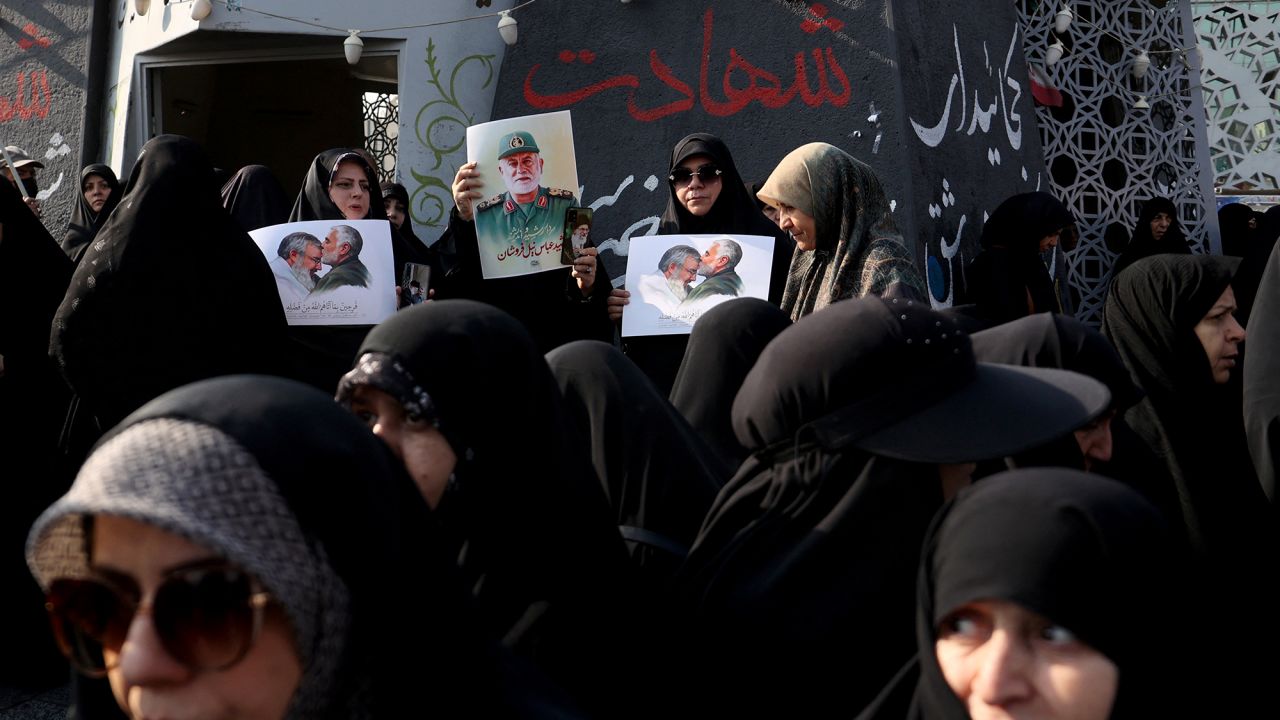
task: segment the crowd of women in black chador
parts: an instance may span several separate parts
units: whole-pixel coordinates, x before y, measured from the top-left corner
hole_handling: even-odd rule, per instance
[[[0,679],[29,685],[65,681],[66,660],[76,669],[76,717],[593,717],[1074,718],[1274,715],[1276,529],[1280,268],[1269,217],[1224,218],[1224,246],[1244,259],[1186,253],[1173,204],[1151,201],[1109,293],[1101,333],[1068,316],[1041,257],[1071,230],[1071,212],[1044,192],[1012,197],[990,217],[959,308],[933,309],[872,170],[829,144],[797,147],[752,194],[721,139],[698,133],[675,144],[664,232],[773,234],[778,241],[770,299],[736,299],[713,309],[677,344],[616,346],[611,325],[627,304],[591,251],[565,270],[495,282],[480,278],[472,222],[455,208],[445,237],[430,249],[413,234],[407,190],[378,180],[362,153],[340,148],[318,154],[291,209],[270,169],[250,165],[220,184],[202,150],[188,139],[165,135],[148,142],[122,188],[104,165],[83,170],[83,200],[60,247],[6,183],[0,183],[0,356],[0,475],[6,486],[0,566],[11,649],[0,660]],[[429,264],[434,301],[406,307],[375,328],[288,329],[264,258],[245,233],[290,219],[389,219],[396,264]],[[479,192],[466,165],[453,186],[460,207]],[[1248,360],[1236,311],[1246,293],[1252,303]]]

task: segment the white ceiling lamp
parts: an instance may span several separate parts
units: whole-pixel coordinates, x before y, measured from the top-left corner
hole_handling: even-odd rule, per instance
[[[1054,28],[1056,33],[1061,34],[1066,32],[1074,18],[1074,15],[1069,5],[1064,5],[1060,11],[1055,15]]]
[[[1051,44],[1046,51],[1045,58],[1046,65],[1051,66],[1055,65],[1062,57],[1065,51],[1065,45],[1059,40]]]
[[[212,2],[209,0],[195,0],[192,6],[190,14],[191,18],[198,22],[207,19],[211,14],[213,10]]]
[[[347,62],[351,65],[355,65],[359,63],[364,46],[363,40],[359,37],[359,30],[349,30],[349,35],[344,41],[344,51]]]
[[[517,42],[518,32],[518,22],[510,15],[510,11],[502,11],[497,27],[500,34],[506,45],[511,46]]]
[[[134,0],[134,7],[137,15],[146,15],[149,9],[151,0]]]
[[[1150,59],[1146,51],[1142,50],[1138,54],[1133,61],[1131,72],[1134,78],[1141,79],[1146,75],[1151,63]]]
[[[1138,100],[1133,104],[1133,109],[1138,110],[1150,110],[1150,105],[1148,104],[1146,96],[1143,96],[1139,96]]]

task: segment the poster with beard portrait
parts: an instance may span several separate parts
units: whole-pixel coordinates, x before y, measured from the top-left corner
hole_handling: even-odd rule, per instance
[[[292,325],[375,325],[394,313],[397,306],[390,224],[384,220],[324,220],[281,224],[254,230],[250,235],[263,253],[273,274],[288,323]]]
[[[561,261],[566,211],[578,205],[578,181],[570,111],[498,120],[467,128],[467,161],[476,163],[484,197],[471,203],[483,276],[487,279],[530,274],[564,268]]]
[[[750,235],[662,235],[631,238],[627,262],[625,287],[632,294],[623,314],[622,337],[657,335],[688,334],[701,316],[713,307],[738,297],[768,299],[774,238]]]

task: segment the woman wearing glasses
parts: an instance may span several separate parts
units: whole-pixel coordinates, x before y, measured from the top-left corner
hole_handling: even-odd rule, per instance
[[[803,145],[785,156],[758,192],[758,197],[778,210],[778,225],[790,234],[797,248],[783,292],[782,308],[794,320],[842,299],[871,295],[923,300],[924,288],[909,251],[897,229],[881,184],[871,168],[836,147],[820,142]]]
[[[780,302],[794,247],[785,233],[763,216],[747,190],[726,144],[714,135],[699,133],[687,136],[678,142],[673,149],[668,179],[670,192],[667,207],[661,218],[658,234],[736,234],[771,236],[775,238],[773,262],[770,285],[770,302],[776,305]],[[688,341],[687,335],[630,338],[625,344],[625,352],[650,378],[663,395],[670,393]],[[610,318],[619,323],[631,292],[616,288],[609,298]]]
[[[47,594],[47,605],[61,649],[83,675],[107,678],[116,702],[130,717],[341,718],[389,716],[411,706],[445,717],[527,714],[530,685],[510,682],[501,660],[472,635],[468,609],[440,545],[428,507],[388,450],[353,417],[324,395],[292,381],[260,376],[230,376],[188,385],[152,401],[111,431],[86,462],[70,491],[39,518],[28,539],[28,565]],[[92,697],[77,698],[78,717]]]

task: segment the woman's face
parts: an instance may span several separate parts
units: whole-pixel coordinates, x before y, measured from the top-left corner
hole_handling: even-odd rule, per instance
[[[677,181],[675,186],[677,198],[686,209],[694,216],[703,216],[710,212],[722,189],[723,184],[719,175],[714,174],[715,166],[714,159],[705,155],[694,155],[681,162],[678,167],[693,171],[703,170],[690,178],[687,183]]]
[[[369,212],[371,195],[370,184],[362,166],[356,162],[345,161],[340,163],[333,176],[329,188],[329,197],[348,220],[364,219]]]
[[[91,174],[85,180],[82,187],[84,199],[94,213],[99,213],[111,195],[111,188],[105,179],[98,175]]]
[[[457,462],[456,455],[443,434],[429,422],[420,418],[411,418],[406,415],[404,408],[395,398],[383,391],[363,384],[354,390],[350,409],[383,440],[403,463],[429,505],[434,508],[438,505]]]
[[[279,720],[283,718],[300,680],[302,669],[288,622],[276,606],[268,606],[260,632],[245,656],[227,669],[195,672],[173,658],[161,644],[151,610],[157,589],[169,574],[183,567],[217,559],[217,554],[180,536],[131,519],[103,515],[95,517],[92,542],[94,572],[107,577],[113,584],[137,589],[142,609],[134,616],[120,648],[104,648],[110,685],[118,704],[133,718],[243,718],[255,720]]]
[[[1247,338],[1245,330],[1234,317],[1236,303],[1233,290],[1229,285],[1203,319],[1195,326],[1194,330],[1206,353],[1215,382],[1219,384],[1227,383],[1230,377],[1231,370],[1235,368],[1239,352],[1237,346]]]
[[[1168,213],[1162,212],[1158,212],[1150,222],[1150,228],[1153,239],[1157,240],[1161,240],[1173,222],[1173,218]]]
[[[1110,659],[1075,638],[1070,631],[1035,613],[1008,601],[994,600],[969,603],[949,613],[940,624],[935,645],[935,654],[948,685],[968,710],[971,719],[1033,718],[1049,720],[1104,720],[1109,716],[1118,688],[1118,669]]]
[[[803,251],[813,251],[816,247],[816,224],[814,218],[800,209],[780,202],[777,207],[778,213],[777,223],[780,228],[790,233],[797,246]]]
[[[1095,462],[1107,462],[1111,461],[1113,446],[1111,428],[1111,422],[1117,412],[1112,408],[1090,423],[1074,431],[1074,435],[1083,457],[1086,471],[1091,470]]]
[[[1043,253],[1058,245],[1062,229],[1059,229],[1041,239],[1039,243],[1039,252]]]
[[[385,212],[388,218],[397,229],[401,228],[406,218],[406,209],[403,203],[402,204],[398,198],[388,196],[383,198]]]

